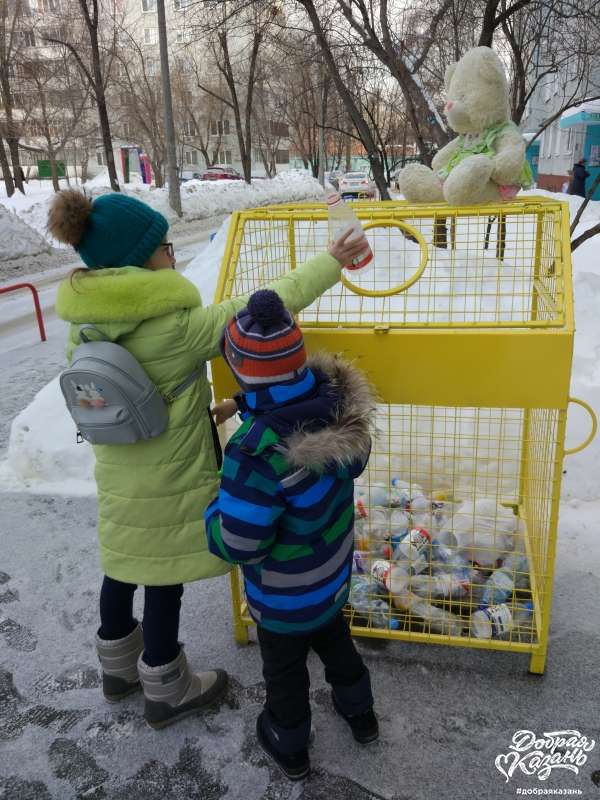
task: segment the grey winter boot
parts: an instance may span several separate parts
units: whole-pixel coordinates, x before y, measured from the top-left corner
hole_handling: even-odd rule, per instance
[[[146,665],[141,654],[138,661],[138,670],[145,697],[145,710],[144,715],[147,722],[153,729],[161,729],[185,717],[201,711],[222,697],[228,685],[228,677],[226,672],[220,669],[199,673],[191,673],[184,651],[181,649],[176,659],[165,665],[150,667]]]
[[[105,640],[96,635],[96,648],[103,672],[103,692],[106,699],[110,702],[117,702],[127,696],[141,689],[138,673],[137,663],[144,646],[141,626],[138,624],[134,630],[126,637],[115,640]]]

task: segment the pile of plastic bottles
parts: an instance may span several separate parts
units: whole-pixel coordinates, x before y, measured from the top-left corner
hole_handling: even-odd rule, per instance
[[[372,627],[394,630],[400,627],[400,619],[415,619],[428,631],[453,635],[469,635],[476,638],[506,638],[532,635],[533,606],[527,594],[529,569],[518,519],[511,510],[489,498],[479,498],[472,502],[454,503],[441,491],[426,495],[421,486],[394,478],[389,486],[379,483],[367,487],[355,486],[355,547],[350,602],[356,614]]]

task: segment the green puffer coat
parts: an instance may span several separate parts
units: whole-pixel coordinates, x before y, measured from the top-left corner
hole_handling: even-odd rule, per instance
[[[179,273],[169,270],[152,271],[134,266],[76,275],[60,284],[56,305],[58,316],[72,323],[67,352],[69,360],[79,341],[79,324],[94,323],[110,340],[117,340],[135,356],[162,392],[173,389],[201,363],[204,374],[171,405],[168,429],[157,438],[128,445],[94,445],[99,509],[98,528],[103,572],[116,580],[143,585],[168,585],[226,574],[230,567],[209,553],[204,528],[204,511],[219,489],[217,461],[209,411],[211,392],[206,373],[206,362],[219,355],[219,342],[224,326],[248,300],[243,296],[203,308],[197,288]],[[293,314],[307,306],[340,279],[340,266],[336,260],[326,252],[270,284]]]

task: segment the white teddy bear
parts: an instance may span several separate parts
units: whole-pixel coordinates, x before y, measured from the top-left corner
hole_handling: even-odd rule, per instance
[[[525,158],[526,143],[517,127],[510,119],[508,86],[503,66],[499,58],[490,47],[478,47],[469,51],[456,63],[447,68],[445,76],[447,99],[445,111],[450,127],[459,134],[436,154],[432,162],[432,169],[420,164],[412,164],[403,169],[399,177],[400,190],[408,201],[416,203],[437,203],[445,200],[452,205],[469,205],[510,200],[523,188],[530,188],[532,181],[531,170]]]

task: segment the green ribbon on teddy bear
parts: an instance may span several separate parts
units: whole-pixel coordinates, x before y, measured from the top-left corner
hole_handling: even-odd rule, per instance
[[[458,146],[447,165],[436,173],[442,180],[446,179],[454,168],[465,159],[470,156],[482,154],[492,158],[496,155],[493,145],[496,141],[507,129],[516,128],[513,122],[501,122],[485,130],[483,134],[470,143],[465,135],[459,135],[458,140]],[[529,163],[525,158],[518,182],[522,189],[529,189],[533,183],[533,175]]]

